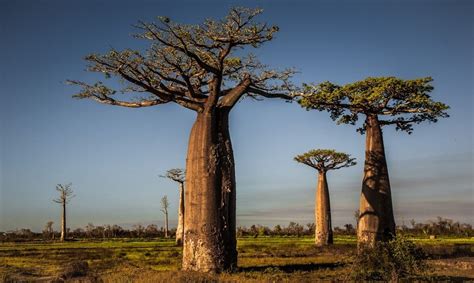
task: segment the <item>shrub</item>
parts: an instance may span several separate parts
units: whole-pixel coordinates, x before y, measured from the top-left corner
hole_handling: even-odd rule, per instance
[[[86,276],[89,270],[89,266],[87,262],[85,261],[77,261],[69,263],[64,267],[64,271],[60,274],[60,278],[64,279],[68,279],[76,277]]]
[[[421,248],[416,247],[416,245],[402,236],[400,236],[390,241],[377,243],[375,247],[368,247],[360,248],[357,256],[354,260],[352,265],[351,278],[357,281],[364,280],[369,280],[398,281],[399,279],[406,278],[422,272],[427,268],[423,260],[425,256]]]

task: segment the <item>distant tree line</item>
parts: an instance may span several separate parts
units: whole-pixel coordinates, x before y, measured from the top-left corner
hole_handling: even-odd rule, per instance
[[[116,225],[102,225],[96,226],[89,222],[85,227],[72,230],[68,228],[67,233],[69,240],[86,239],[103,239],[126,238],[165,238],[166,230],[164,227],[159,227],[154,224],[146,225],[135,225],[129,229]],[[42,232],[33,232],[29,229],[19,229],[12,231],[0,232],[0,241],[20,241],[43,240],[47,241],[60,240],[61,235],[61,231],[53,231],[52,226],[53,222],[49,221]],[[176,229],[168,229],[168,236],[174,236],[176,232]]]
[[[241,226],[237,228],[237,237],[248,237],[271,236],[294,236],[298,237],[305,236],[314,236],[315,232],[315,223],[307,223],[305,226],[295,222],[290,222],[287,226],[277,225],[272,228],[266,226],[260,225],[252,225],[249,227]],[[336,227],[333,230],[334,234],[341,235],[355,235],[356,231],[352,224],[345,224],[344,228]]]
[[[67,231],[70,239],[95,239],[134,238],[150,239],[153,238],[165,238],[166,229],[153,224],[147,225],[135,225],[129,229],[116,225],[108,225],[96,226],[89,222],[85,227]],[[463,223],[438,216],[436,220],[430,220],[423,223],[410,220],[408,225],[397,226],[397,232],[407,235],[426,237],[433,235],[438,236],[474,237],[474,228],[471,224]],[[238,227],[236,231],[238,237],[290,236],[293,237],[314,236],[315,230],[314,222],[304,225],[294,222],[290,222],[287,226],[281,225],[277,225],[272,228],[261,225],[242,226]],[[0,232],[0,242],[15,241],[47,240],[45,241],[60,240],[61,231],[54,231],[52,227],[53,221],[48,221],[44,229],[41,233],[33,232],[29,229],[19,229],[12,231],[4,232]],[[334,227],[333,230],[334,235],[356,235],[357,229],[351,224],[346,224],[342,227]],[[173,228],[168,231],[168,237],[174,237],[176,233],[176,228]]]
[[[418,223],[412,219],[409,226],[405,225],[397,226],[397,229],[402,232],[409,235],[426,235],[453,236],[457,236],[474,237],[474,229],[471,224],[463,223],[458,222],[451,219],[443,218],[438,216],[436,220],[431,220],[424,223]]]

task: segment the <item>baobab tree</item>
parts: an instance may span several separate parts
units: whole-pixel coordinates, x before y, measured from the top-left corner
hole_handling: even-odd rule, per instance
[[[255,56],[246,53],[247,48],[257,48],[272,39],[278,27],[256,22],[255,17],[261,13],[261,9],[232,8],[227,16],[220,20],[207,19],[200,25],[188,25],[175,23],[166,17],[159,17],[159,23],[140,22],[136,27],[141,31],[135,37],[150,41],[151,47],[145,52],[129,49],[118,51],[114,49],[105,54],[91,54],[85,58],[90,64],[88,70],[119,78],[124,85],[122,93],[131,94],[134,98],[117,98],[115,90],[101,82],[91,84],[79,81],[68,81],[82,88],[74,97],[82,99],[92,99],[100,103],[116,106],[139,108],[174,103],[198,113],[189,137],[186,166],[185,219],[185,234],[183,248],[183,269],[207,272],[217,272],[234,269],[237,264],[236,235],[236,195],[234,159],[229,130],[229,113],[241,98],[248,97],[258,100],[264,97],[292,100],[288,94],[294,89],[289,80],[294,73],[292,69],[280,71],[273,70],[259,62]]]
[[[351,158],[349,154],[338,152],[334,150],[324,149],[317,149],[315,150],[311,150],[294,158],[296,161],[312,167],[318,171],[318,179],[315,202],[315,223],[316,227],[315,232],[315,243],[319,246],[324,246],[333,244],[333,236],[331,218],[330,199],[326,173],[330,170],[336,170],[345,167],[356,165],[355,158]]]
[[[43,229],[43,233],[45,237],[45,238],[50,239],[54,239],[54,233],[53,226],[54,222],[52,221],[48,221],[45,226],[44,231]]]
[[[168,214],[169,202],[166,195],[162,197],[161,202],[161,210],[165,216],[165,238],[167,238],[169,237],[168,232],[169,232],[168,221]]]
[[[184,215],[185,211],[184,202],[184,192],[185,174],[185,170],[178,168],[167,170],[166,174],[161,176],[162,177],[167,178],[176,182],[179,184],[179,193],[178,216],[178,223],[176,233],[176,244],[181,246],[183,241],[184,235]]]
[[[394,77],[370,77],[364,80],[342,86],[330,82],[326,82],[316,85],[305,85],[302,97],[298,102],[307,109],[315,109],[329,112],[333,120],[337,120],[338,124],[350,124],[355,125],[361,115],[365,116],[365,122],[357,131],[366,135],[364,174],[360,201],[358,227],[358,240],[359,246],[364,245],[372,246],[378,241],[385,241],[395,236],[395,223],[392,205],[391,191],[383,141],[382,126],[395,125],[397,130],[404,131],[410,134],[413,130],[413,125],[426,121],[431,122],[437,122],[438,118],[448,117],[446,111],[449,107],[443,103],[432,100],[429,93],[433,90],[432,78],[428,77],[411,80],[405,80]]]
[[[60,240],[63,241],[66,239],[67,235],[66,211],[66,205],[69,203],[70,199],[74,197],[72,187],[71,189],[72,183],[71,183],[63,185],[64,184],[57,184],[56,189],[59,193],[59,197],[53,200],[55,202],[61,204],[62,208],[61,227],[61,235]]]

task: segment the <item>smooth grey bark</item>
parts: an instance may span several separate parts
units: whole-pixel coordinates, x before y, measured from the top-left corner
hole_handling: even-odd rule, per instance
[[[315,243],[319,246],[323,246],[333,244],[333,236],[331,220],[330,200],[328,187],[326,173],[325,171],[319,171],[318,180],[317,191],[316,189],[315,222],[316,225],[315,230]]]
[[[234,269],[237,265],[237,258],[235,222],[235,205],[236,201],[235,186],[235,178],[233,154],[228,127],[228,119],[229,111],[225,108],[215,108],[198,114],[190,135],[186,167],[185,215],[183,257],[183,270],[189,270],[209,272],[217,272]]]
[[[60,241],[65,241],[66,237],[67,239],[66,216],[66,202],[63,202],[62,205],[62,210],[61,227],[61,234]]]
[[[385,155],[382,130],[377,115],[368,115],[365,122],[366,132],[366,146],[364,172],[359,212],[360,211],[357,235],[358,237],[358,246],[374,246],[377,241],[386,241],[395,236],[395,223],[392,204],[391,191],[388,170]]]

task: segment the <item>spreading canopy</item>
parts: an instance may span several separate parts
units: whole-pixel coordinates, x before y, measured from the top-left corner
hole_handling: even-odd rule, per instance
[[[354,125],[358,120],[360,114],[381,116],[379,120],[381,125],[396,125],[396,129],[411,133],[414,125],[424,121],[437,122],[438,117],[449,117],[446,111],[450,107],[440,102],[433,101],[429,94],[433,89],[431,77],[409,80],[404,80],[394,77],[370,77],[364,80],[342,86],[334,84],[328,81],[315,85],[304,85],[303,96],[298,102],[307,109],[314,109],[327,111],[331,114],[331,118],[339,124],[343,123]],[[365,129],[361,128],[357,130],[363,133]]]
[[[160,177],[167,178],[168,178],[176,182],[183,184],[185,181],[185,170],[184,170],[180,168],[175,168],[167,171],[165,175],[160,175]]]
[[[93,99],[101,103],[134,108],[152,106],[172,102],[201,113],[207,107],[231,107],[245,94],[253,98],[266,97],[277,97],[291,99],[286,95],[293,87],[289,80],[295,71],[288,69],[281,72],[269,69],[261,63],[251,54],[243,55],[239,50],[249,46],[256,48],[271,40],[278,27],[255,22],[254,18],[261,13],[262,9],[232,8],[225,18],[217,21],[209,19],[198,25],[191,25],[174,23],[168,17],[158,17],[158,23],[139,22],[136,27],[141,32],[134,37],[150,41],[150,47],[144,52],[131,49],[120,51],[113,49],[105,54],[90,54],[85,59],[89,62],[88,71],[103,73],[108,78],[112,76],[119,78],[123,86],[120,92],[128,95],[129,99],[118,100],[114,95],[118,92],[101,82],[93,84],[77,81],[67,81],[71,84],[80,86],[82,90],[73,97]]]
[[[294,159],[296,161],[307,165],[316,169],[320,172],[326,172],[329,170],[334,170],[355,165],[356,165],[355,158],[351,158],[349,154],[338,152],[334,150],[326,149],[318,149],[314,150],[311,150],[301,155],[297,155]]]

